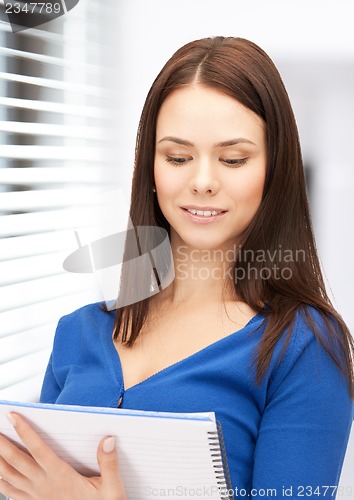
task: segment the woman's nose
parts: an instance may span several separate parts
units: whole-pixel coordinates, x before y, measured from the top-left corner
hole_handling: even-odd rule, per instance
[[[208,192],[213,193],[217,192],[219,188],[219,181],[217,177],[217,173],[215,167],[212,163],[210,159],[204,158],[196,161],[194,167],[195,167],[191,183],[193,191],[197,192],[201,194]]]

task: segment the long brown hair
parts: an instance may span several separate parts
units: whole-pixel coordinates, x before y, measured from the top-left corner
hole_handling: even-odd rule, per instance
[[[261,117],[266,124],[267,144],[267,170],[262,201],[256,214],[243,236],[238,256],[234,264],[234,275],[239,278],[233,282],[237,297],[255,310],[266,315],[266,328],[254,361],[257,365],[256,381],[259,385],[270,363],[275,345],[287,328],[288,332],[282,355],[288,345],[297,310],[302,314],[320,342],[348,380],[350,396],[354,399],[354,369],[353,365],[354,341],[344,321],[334,308],[327,294],[318,257],[312,228],[297,127],[289,99],[281,78],[273,62],[263,50],[250,41],[240,38],[218,36],[194,41],[180,48],[165,65],[155,80],[147,96],[141,117],[137,136],[135,162],[132,186],[130,216],[134,228],[141,226],[160,226],[170,234],[169,224],[162,213],[153,192],[156,122],[161,105],[170,93],[183,86],[196,83],[217,89],[234,98]],[[117,309],[114,336],[131,347],[138,336],[148,316],[150,298]],[[324,335],[312,320],[308,306],[314,307],[322,317],[328,333]],[[120,294],[128,293],[132,277],[129,272],[125,272],[123,263]],[[295,256],[301,251],[306,258],[284,258],[285,250]],[[264,276],[264,269],[277,269],[277,274],[271,272]]]

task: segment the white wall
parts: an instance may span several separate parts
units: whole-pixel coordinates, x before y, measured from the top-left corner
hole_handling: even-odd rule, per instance
[[[158,71],[174,51],[186,42],[206,36],[219,35],[239,36],[250,39],[265,49],[279,68],[289,92],[297,118],[305,162],[313,168],[314,191],[311,202],[315,229],[320,256],[338,308],[354,332],[354,315],[352,305],[352,286],[354,275],[354,267],[351,261],[351,251],[354,246],[353,218],[354,214],[354,157],[353,153],[354,83],[354,1],[340,0],[335,3],[327,0],[299,0],[292,2],[281,0],[255,0],[246,2],[235,0],[180,0],[176,2],[136,0],[121,3],[117,54],[120,100],[119,162],[128,198],[130,194],[130,182],[136,130],[142,106],[147,92]],[[343,469],[341,484],[354,487],[352,472],[354,468],[354,433]]]

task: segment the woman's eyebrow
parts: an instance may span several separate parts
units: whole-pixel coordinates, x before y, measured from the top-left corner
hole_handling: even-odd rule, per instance
[[[174,142],[175,143],[181,145],[190,146],[190,147],[194,146],[192,143],[186,140],[182,139],[172,136],[167,136],[158,141],[158,144],[164,141]]]
[[[239,144],[240,143],[246,143],[254,145],[256,145],[255,143],[248,139],[240,137],[241,138],[236,138],[221,142],[213,145],[213,147],[226,147]],[[189,141],[177,137],[171,136],[167,136],[158,141],[158,144],[164,141],[167,141],[175,143],[181,145],[192,147],[194,147],[194,144]]]
[[[254,142],[248,139],[240,137],[241,138],[237,138],[225,141],[215,144],[214,143],[214,147],[226,147],[239,144],[240,143],[246,143],[254,145],[256,145]]]

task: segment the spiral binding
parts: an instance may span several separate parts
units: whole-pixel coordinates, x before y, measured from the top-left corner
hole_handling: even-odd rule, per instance
[[[232,488],[230,475],[228,466],[225,446],[220,422],[216,420],[217,431],[208,431],[208,438],[211,455],[214,469],[221,496],[220,497],[221,500],[230,500],[228,493]]]

